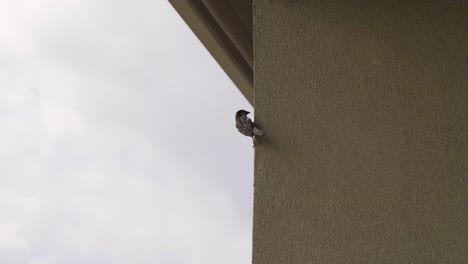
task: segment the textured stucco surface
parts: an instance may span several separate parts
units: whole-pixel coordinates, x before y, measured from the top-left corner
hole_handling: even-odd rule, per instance
[[[318,1],[254,0],[255,117],[268,136],[255,150],[255,182],[253,264],[297,263],[468,263],[468,4],[459,1]]]

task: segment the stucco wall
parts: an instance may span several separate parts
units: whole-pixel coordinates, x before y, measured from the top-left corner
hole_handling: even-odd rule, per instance
[[[457,1],[318,1],[254,0],[255,116],[268,135],[255,149],[255,180],[253,264],[297,263],[468,263],[468,4]]]

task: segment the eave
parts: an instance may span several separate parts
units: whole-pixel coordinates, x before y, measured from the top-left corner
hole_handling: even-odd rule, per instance
[[[215,59],[249,102],[253,105],[254,98],[253,79],[253,56],[252,33],[252,0],[168,0]]]

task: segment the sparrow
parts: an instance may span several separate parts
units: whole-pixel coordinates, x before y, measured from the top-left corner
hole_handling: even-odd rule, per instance
[[[240,110],[236,112],[235,119],[236,123],[236,127],[240,133],[253,139],[253,145],[255,148],[256,142],[257,144],[256,136],[261,136],[265,135],[265,133],[257,127],[255,123],[247,116],[250,112],[244,110]]]

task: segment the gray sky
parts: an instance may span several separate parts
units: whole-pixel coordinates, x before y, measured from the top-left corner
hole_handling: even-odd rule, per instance
[[[11,264],[96,263],[227,264],[250,263],[252,226],[253,156],[252,142],[234,129],[234,112],[241,108],[252,109],[248,103],[166,0],[139,0],[135,1],[107,0],[0,0],[0,263]]]

